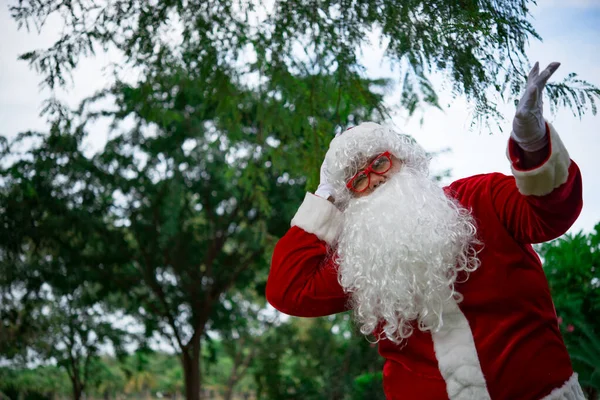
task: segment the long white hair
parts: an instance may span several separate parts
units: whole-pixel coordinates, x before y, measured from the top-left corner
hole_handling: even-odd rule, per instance
[[[403,166],[428,174],[430,158],[422,147],[410,136],[399,133],[381,125],[371,122],[365,122],[339,135],[332,140],[325,159],[326,168],[325,173],[327,180],[333,187],[335,192],[333,196],[338,207],[343,210],[352,198],[352,193],[346,188],[346,183],[349,178],[356,174],[370,157],[388,151],[403,162]]]

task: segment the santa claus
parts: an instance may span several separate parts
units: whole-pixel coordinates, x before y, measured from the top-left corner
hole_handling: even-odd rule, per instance
[[[541,74],[537,62],[529,75],[525,94],[519,103],[506,153],[512,165],[512,177],[496,173],[479,175],[456,181],[443,189],[427,176],[429,160],[423,149],[412,140],[374,123],[364,123],[333,138],[321,172],[321,184],[314,195],[308,192],[286,235],[276,244],[266,291],[268,301],[278,310],[294,316],[319,317],[352,309],[362,334],[375,336],[381,354],[386,360],[383,373],[387,399],[420,400],[437,399],[501,399],[505,400],[552,399],[585,399],[563,343],[543,267],[531,244],[551,240],[566,232],[578,216],[582,206],[581,173],[568,154],[555,129],[542,118],[542,92],[547,81],[560,64],[552,63]]]

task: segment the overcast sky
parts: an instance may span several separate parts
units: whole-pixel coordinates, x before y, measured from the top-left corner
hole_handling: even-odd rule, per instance
[[[434,109],[424,111],[422,126],[418,118],[407,119],[399,112],[388,123],[413,136],[428,150],[433,151],[449,147],[452,151],[434,160],[433,170],[452,169],[452,179],[488,172],[511,173],[505,155],[505,148],[515,105],[503,105],[502,110],[506,118],[505,134],[491,134],[468,129],[472,118],[465,99],[452,99],[442,94],[442,104],[452,104],[442,112]],[[555,80],[562,80],[569,72],[576,72],[582,78],[600,87],[600,0],[538,0],[539,5],[532,9],[534,27],[545,40],[532,42],[527,54],[532,62],[539,61],[542,69],[551,61],[559,61],[563,64],[555,74]],[[59,24],[58,20],[50,20],[42,35],[23,29],[19,30],[9,14],[7,0],[0,0],[0,135],[11,137],[22,131],[31,129],[45,130],[45,123],[39,116],[41,102],[48,94],[39,91],[40,76],[30,69],[25,62],[17,60],[18,55],[31,50],[48,46],[57,38]],[[552,117],[546,107],[545,114],[560,134],[571,156],[581,166],[584,182],[584,209],[571,231],[590,231],[600,220],[600,187],[595,186],[599,179],[594,175],[600,172],[600,117],[589,114],[580,120],[564,109]],[[98,54],[94,59],[84,60],[74,75],[74,85],[60,95],[74,106],[83,98],[104,87],[107,79],[101,67],[109,61],[115,61],[115,55]],[[365,50],[363,57],[369,75],[398,78],[381,60],[381,49],[374,46]],[[106,139],[106,125],[100,124],[94,128],[93,143],[103,143]],[[399,93],[388,96],[391,103],[399,99]]]

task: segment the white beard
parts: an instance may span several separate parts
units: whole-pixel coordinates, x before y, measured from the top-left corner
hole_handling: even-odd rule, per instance
[[[423,331],[435,331],[441,328],[444,303],[453,298],[458,302],[462,298],[453,288],[459,271],[471,272],[480,265],[474,247],[477,243],[475,225],[472,216],[454,200],[446,196],[443,190],[423,173],[404,166],[401,171],[393,175],[381,186],[368,196],[352,199],[344,212],[345,222],[337,245],[340,284],[351,296],[356,319],[363,335],[373,334],[379,325],[386,338],[398,343],[412,334],[415,320],[419,329]]]

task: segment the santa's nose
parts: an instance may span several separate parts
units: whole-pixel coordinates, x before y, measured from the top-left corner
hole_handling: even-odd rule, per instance
[[[385,182],[386,179],[384,175],[380,175],[372,173],[370,175],[370,189],[374,189],[384,182]]]

